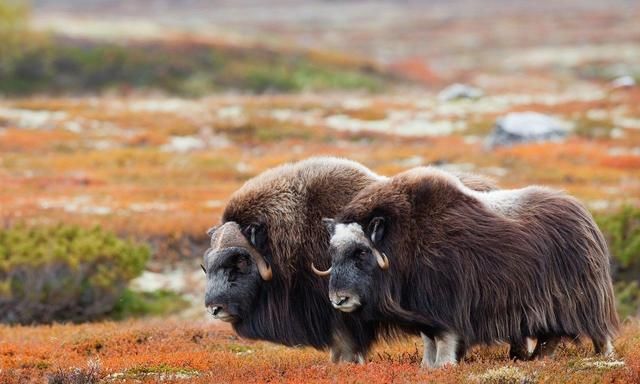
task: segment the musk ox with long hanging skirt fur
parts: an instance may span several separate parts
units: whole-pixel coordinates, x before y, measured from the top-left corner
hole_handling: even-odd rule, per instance
[[[332,158],[315,158],[296,163],[283,165],[265,172],[248,181],[232,195],[224,211],[221,225],[210,231],[211,247],[205,254],[203,268],[207,276],[205,303],[214,317],[230,322],[238,334],[244,337],[271,341],[287,345],[308,345],[317,348],[330,347],[332,361],[363,361],[372,342],[381,334],[394,331],[382,322],[361,322],[356,317],[335,311],[327,299],[328,289],[326,280],[316,277],[309,266],[313,263],[318,267],[330,265],[330,257],[326,245],[329,239],[321,224],[322,217],[335,215],[364,187],[381,178],[360,164],[347,160]],[[480,190],[490,190],[496,188],[490,180],[469,175],[459,175],[470,187]]]
[[[332,263],[329,291],[334,307],[366,318],[383,319],[394,315],[388,308],[399,307],[413,315],[418,326],[445,325],[436,336],[436,359],[423,361],[424,366],[437,366],[458,361],[468,346],[510,340],[522,346],[525,337],[535,337],[539,340],[533,355],[542,356],[552,353],[560,337],[589,336],[596,352],[608,355],[613,352],[611,340],[619,326],[609,269],[609,256],[603,236],[589,213],[576,199],[561,192],[541,187],[481,192],[470,190],[454,177],[432,168],[417,168],[388,179],[375,182],[364,189],[342,210],[335,221],[325,221],[332,233],[330,244]],[[424,345],[426,354],[433,345]]]

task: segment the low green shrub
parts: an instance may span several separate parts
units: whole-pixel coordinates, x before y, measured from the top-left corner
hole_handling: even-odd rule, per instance
[[[20,47],[11,49],[12,53],[0,58],[0,93],[10,95],[26,95],[45,92],[56,94],[100,92],[109,90],[152,89],[183,96],[195,97],[222,90],[238,90],[256,93],[275,92],[294,92],[308,90],[354,89],[372,91],[379,91],[391,82],[390,75],[380,72],[368,72],[357,66],[341,66],[330,63],[316,63],[308,55],[273,51],[259,47],[251,48],[222,47],[188,42],[173,44],[154,42],[123,44],[77,39],[46,38],[32,34]],[[0,40],[0,52],[7,47]]]
[[[189,303],[179,294],[168,290],[160,290],[152,292],[138,292],[127,289],[126,288],[122,295],[109,315],[111,317],[116,320],[120,320],[131,317],[154,316],[166,315],[178,312],[188,307]]]
[[[624,319],[628,317],[636,316],[640,315],[640,284],[636,281],[627,282],[621,281],[614,284],[617,303],[617,310],[621,318]]]
[[[629,206],[625,206],[618,211],[612,214],[598,216],[596,219],[607,240],[611,254],[620,267],[624,270],[640,271],[640,208]],[[640,275],[636,275],[637,279]]]
[[[622,318],[639,315],[640,311],[640,208],[632,206],[625,206],[615,212],[596,216],[596,220],[606,239],[613,260],[615,288],[618,312]]]
[[[74,226],[60,225],[48,227],[27,227],[19,226],[0,231],[0,322],[25,324],[34,323],[48,323],[54,321],[84,321],[97,318],[111,311],[123,293],[129,281],[141,273],[149,257],[150,252],[148,247],[118,237],[97,227],[86,229]]]

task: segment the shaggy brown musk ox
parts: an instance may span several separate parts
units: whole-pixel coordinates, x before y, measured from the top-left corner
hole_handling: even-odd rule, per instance
[[[457,179],[436,169],[421,167],[366,186],[337,216],[335,221],[324,221],[332,233],[330,244],[332,265],[329,288],[331,301],[336,308],[359,316],[365,320],[394,318],[393,307],[414,314],[416,325],[444,325],[444,331],[436,335],[436,359],[422,362],[425,366],[437,366],[458,361],[467,346],[505,341],[523,345],[525,337],[538,337],[535,355],[551,354],[560,337],[591,337],[596,353],[612,354],[611,340],[619,326],[609,269],[609,257],[605,241],[590,214],[576,199],[561,192],[541,187],[481,192],[470,190]]]
[[[381,334],[391,330],[381,322],[363,322],[353,316],[335,311],[327,299],[328,282],[314,275],[310,267],[311,262],[320,267],[329,265],[330,257],[326,245],[330,237],[322,227],[321,218],[335,215],[364,187],[382,178],[356,162],[334,158],[313,158],[268,170],[248,181],[232,195],[223,213],[222,224],[211,230],[211,248],[205,253],[203,268],[207,276],[205,303],[214,317],[230,322],[239,335],[249,338],[267,340],[287,345],[308,345],[319,349],[330,347],[332,361],[363,361],[371,344]],[[459,175],[470,186],[479,190],[489,190],[495,188],[491,181],[471,175]]]

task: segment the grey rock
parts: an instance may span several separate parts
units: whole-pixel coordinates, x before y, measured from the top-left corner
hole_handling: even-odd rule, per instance
[[[611,81],[611,86],[614,88],[630,88],[636,85],[636,82],[634,78],[630,76],[626,75],[625,76],[621,76]]]
[[[487,138],[486,145],[489,149],[501,146],[510,146],[524,143],[548,141],[556,141],[564,139],[569,134],[569,129],[566,123],[547,115],[535,112],[514,112],[502,117],[497,120],[493,131]]]

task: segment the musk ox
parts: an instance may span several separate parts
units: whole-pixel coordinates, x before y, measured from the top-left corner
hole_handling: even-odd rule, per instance
[[[458,179],[435,169],[422,167],[368,185],[333,219],[324,220],[332,235],[329,245],[332,261],[330,273],[329,295],[334,307],[367,320],[393,318],[392,308],[399,307],[413,315],[417,328],[425,326],[435,331],[435,345],[426,342],[423,365],[434,366],[458,362],[470,345],[509,341],[515,346],[524,346],[525,336],[539,339],[533,356],[550,355],[561,337],[590,336],[596,353],[608,355],[613,352],[611,340],[619,326],[609,269],[609,257],[605,241],[589,212],[574,198],[562,192],[535,186],[521,189],[478,192],[465,187]]]
[[[221,226],[210,230],[211,248],[205,253],[203,269],[207,277],[205,304],[214,317],[231,323],[236,332],[243,337],[266,340],[291,346],[306,345],[320,349],[330,347],[332,361],[347,361],[362,362],[373,341],[379,336],[393,334],[396,328],[379,321],[364,322],[353,316],[335,311],[328,300],[328,282],[312,273],[311,265],[328,266],[331,260],[326,246],[330,235],[322,228],[321,217],[335,215],[364,187],[382,178],[356,162],[334,158],[313,158],[301,162],[279,166],[263,173],[248,181],[232,195],[223,213]],[[496,188],[490,180],[469,175],[458,176],[471,187],[480,190],[490,190]]]

